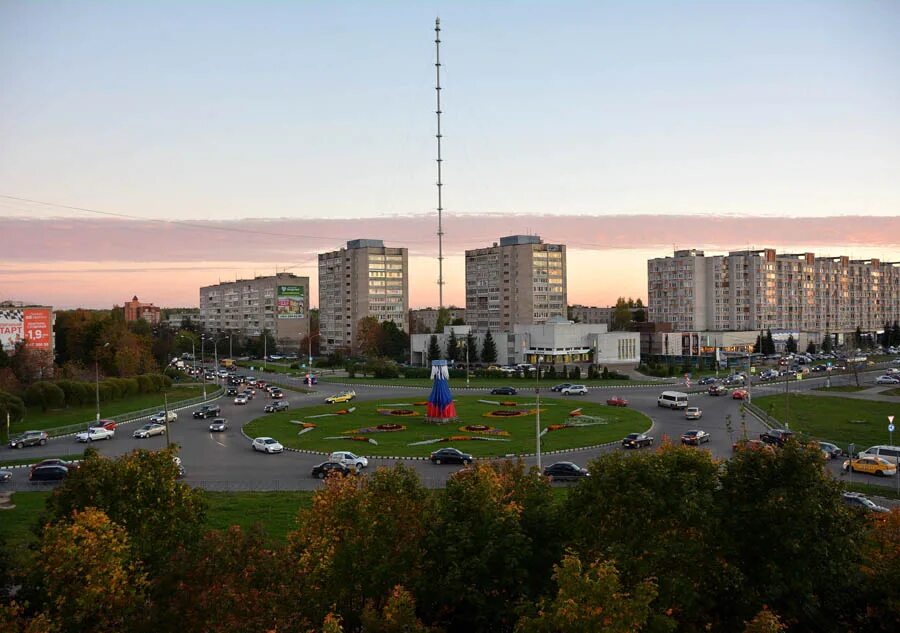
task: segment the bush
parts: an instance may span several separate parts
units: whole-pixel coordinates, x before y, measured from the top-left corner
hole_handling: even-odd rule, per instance
[[[289,365],[289,368],[293,370],[297,370],[300,369],[300,365],[298,362],[294,362]]]
[[[66,402],[65,393],[57,384],[46,381],[39,381],[29,386],[25,391],[23,395],[24,402],[29,406],[40,406],[43,412],[52,409],[64,408]]]
[[[153,384],[148,374],[137,375],[136,379],[138,383],[139,392],[143,394],[144,393],[150,393],[153,388]]]
[[[431,375],[431,371],[430,367],[408,367],[403,369],[403,374],[404,378],[411,379],[415,378],[428,379]]]
[[[571,377],[575,379],[580,379],[581,377],[581,367],[577,366],[573,368]]]
[[[0,418],[5,419],[8,414],[11,423],[19,422],[23,419],[25,412],[25,405],[22,399],[12,394],[0,390]]]

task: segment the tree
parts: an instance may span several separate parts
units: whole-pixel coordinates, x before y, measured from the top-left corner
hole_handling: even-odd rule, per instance
[[[864,548],[861,569],[864,577],[863,590],[866,618],[859,630],[888,631],[900,620],[900,511],[895,509],[871,522]]]
[[[892,327],[891,332],[891,346],[900,346],[900,322],[895,320]]]
[[[854,333],[854,346],[858,349],[862,347],[863,342],[863,338],[861,328],[858,324]]]
[[[787,626],[782,623],[779,617],[765,607],[747,624],[743,633],[779,633],[787,629]]]
[[[558,586],[557,594],[551,599],[540,602],[537,616],[521,618],[516,627],[516,633],[556,633],[562,631],[574,633],[600,631],[607,633],[630,633],[641,630],[646,624],[651,611],[651,605],[657,594],[655,583],[648,579],[638,583],[630,594],[623,586],[614,564],[608,562],[594,561],[585,571],[579,558],[573,554],[568,554],[554,569],[553,578]]]
[[[448,361],[454,362],[458,359],[459,353],[459,342],[454,331],[451,329],[447,342],[446,357]]]
[[[483,342],[481,354],[480,354],[482,362],[489,364],[493,363],[497,361],[497,353],[496,346],[491,333],[488,329]]]
[[[455,326],[460,326],[465,325],[465,319],[464,319],[460,317],[455,317],[450,324],[450,325]]]
[[[381,344],[380,355],[398,362],[402,362],[406,360],[407,344],[407,336],[405,332],[398,327],[394,321],[387,320],[381,323]]]
[[[826,330],[822,340],[821,347],[823,353],[831,353],[833,350],[833,339],[831,334]]]
[[[808,354],[815,354],[817,351],[816,343],[811,340],[809,340],[806,350],[807,355]]]
[[[359,320],[357,326],[356,341],[356,345],[362,355],[368,357],[373,357],[378,356],[383,346],[382,338],[383,332],[379,320],[373,316],[366,316]]]
[[[466,343],[468,358],[469,363],[478,363],[479,359],[477,342],[473,333],[469,332],[466,336]]]
[[[438,334],[443,333],[444,329],[450,322],[450,315],[449,310],[445,307],[441,307],[438,311],[434,332]]]
[[[797,354],[797,342],[794,338],[792,334],[790,333],[785,345],[786,352],[790,353]]]
[[[19,422],[24,418],[25,412],[25,406],[23,400],[17,396],[0,390],[0,424],[5,426],[8,414],[11,423]]]
[[[441,359],[441,352],[440,347],[438,343],[436,334],[431,334],[429,341],[429,345],[427,355],[427,362],[429,366],[432,361]]]
[[[756,341],[754,345],[754,351],[758,353],[763,353],[763,334],[761,331],[757,336]]]
[[[771,330],[766,330],[766,333],[764,345],[764,353],[768,355],[776,354],[776,349]]]
[[[624,297],[619,297],[613,309],[611,317],[611,330],[618,331],[627,329],[632,319],[632,315],[629,306]]]
[[[401,585],[397,585],[392,590],[386,602],[380,611],[376,609],[373,602],[367,604],[361,616],[362,630],[368,633],[428,633],[431,629],[423,625],[421,621],[416,617],[415,600],[411,593]]]

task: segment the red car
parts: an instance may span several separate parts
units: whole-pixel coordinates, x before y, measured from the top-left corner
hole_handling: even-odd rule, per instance
[[[606,404],[609,406],[615,406],[624,407],[628,406],[628,401],[623,398],[618,396],[614,396],[614,397],[607,399]]]
[[[747,390],[741,389],[735,389],[732,393],[732,399],[739,400],[746,400],[748,396]]]
[[[113,420],[105,419],[101,419],[96,423],[91,426],[106,428],[104,429],[108,430],[113,431],[117,429],[117,423]]]

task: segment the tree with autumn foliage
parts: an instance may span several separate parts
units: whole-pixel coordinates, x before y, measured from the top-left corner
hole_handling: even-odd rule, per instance
[[[616,566],[609,562],[596,561],[584,569],[581,561],[575,554],[568,554],[554,569],[553,578],[558,587],[556,595],[539,603],[535,616],[526,616],[520,619],[515,629],[517,633],[592,633],[596,631],[607,633],[631,633],[643,630],[651,613],[650,606],[658,594],[653,580],[642,580],[636,583],[630,592],[623,587]]]
[[[861,567],[864,579],[863,588],[863,604],[861,610],[864,614],[862,630],[877,632],[896,630],[896,626],[900,621],[900,509],[895,508],[888,513],[875,515],[870,519],[867,539],[864,546]]]
[[[381,610],[375,609],[372,603],[366,605],[361,617],[362,629],[366,633],[428,633],[434,629],[424,625],[416,615],[415,598],[401,585],[397,585],[392,590]]]
[[[780,633],[786,630],[787,626],[782,622],[780,618],[765,606],[746,626],[743,633]]]
[[[383,340],[384,332],[378,319],[373,316],[366,316],[359,320],[357,324],[355,347],[364,356],[368,358],[373,358],[378,356],[383,346]]]

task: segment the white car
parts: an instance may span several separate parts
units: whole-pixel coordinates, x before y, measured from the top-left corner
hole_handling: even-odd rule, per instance
[[[133,432],[133,438],[148,438],[155,435],[165,435],[165,426],[158,423],[148,423]]]
[[[368,466],[368,462],[367,458],[355,455],[354,453],[347,451],[338,451],[332,453],[329,458],[329,461],[341,463],[343,465],[347,467],[354,468],[358,471]]]
[[[267,453],[279,453],[283,452],[284,448],[281,444],[271,437],[260,437],[254,439],[252,443],[252,448],[256,451],[261,451]]]
[[[168,421],[169,422],[175,422],[177,419],[177,413],[174,411],[161,411],[156,414],[150,417],[150,423],[164,424]]]
[[[698,407],[687,407],[684,414],[686,419],[700,419],[702,416],[702,410]]]
[[[91,442],[104,439],[112,439],[114,436],[114,430],[109,430],[103,427],[91,427],[85,432],[83,432],[76,435],[76,440],[79,442]]]
[[[875,381],[877,385],[896,385],[900,384],[900,378],[895,376],[887,375],[883,375],[878,377],[877,377]]]
[[[248,397],[245,395],[241,394],[241,395],[236,396],[233,401],[235,405],[246,405],[248,402]]]
[[[562,389],[560,393],[564,395],[585,395],[589,392],[586,386],[581,384],[574,384],[569,386]]]

